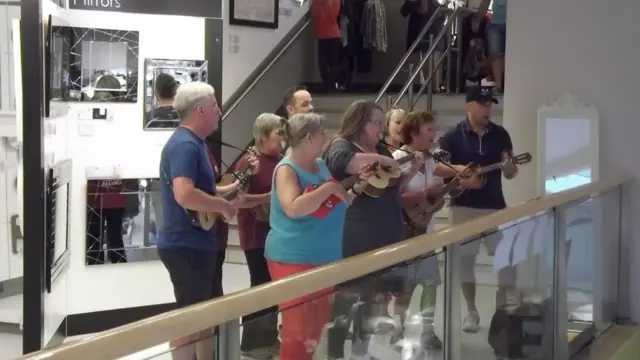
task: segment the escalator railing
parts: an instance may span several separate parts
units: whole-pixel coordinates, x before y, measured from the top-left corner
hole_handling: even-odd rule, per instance
[[[223,105],[222,130],[222,140],[228,143],[247,148],[253,145],[253,140],[246,141],[248,134],[252,134],[253,120],[266,109],[276,108],[282,103],[282,95],[286,89],[299,84],[303,80],[304,74],[303,61],[299,61],[305,48],[303,46],[310,27],[310,18],[308,13],[295,25],[289,33],[274,49],[229,99]],[[225,172],[233,168],[242,156],[237,150],[223,147],[222,156],[222,163],[229,165]]]
[[[505,341],[523,351],[526,358],[567,360],[571,356],[576,340],[586,341],[616,321],[619,269],[616,265],[620,258],[621,240],[625,233],[621,228],[622,209],[621,205],[622,189],[633,178],[620,174],[603,180],[534,199],[494,213],[357,256],[352,257],[260,286],[247,289],[204,303],[173,311],[98,334],[84,341],[68,343],[56,348],[24,356],[28,360],[114,359],[144,351],[144,358],[165,359],[167,353],[176,354],[188,348],[168,348],[167,342],[206,330],[209,335],[198,339],[214,343],[218,360],[240,360],[239,344],[240,328],[247,334],[250,323],[239,324],[241,316],[306,296],[283,310],[285,316],[304,317],[305,329],[295,329],[294,337],[319,338],[304,344],[304,351],[341,352],[351,323],[360,319],[365,302],[363,296],[371,284],[382,284],[388,281],[419,281],[423,292],[431,285],[444,284],[438,303],[431,314],[431,325],[444,341],[445,360],[471,358],[480,353],[497,354],[506,358],[514,357],[513,347],[499,347]],[[461,265],[462,256],[482,242],[487,246],[488,238],[499,239],[492,262],[480,259],[475,265],[478,303],[479,325],[491,328],[486,344],[468,337],[461,327],[466,308],[460,293],[461,282],[468,281]],[[366,334],[375,337],[383,324],[392,325],[389,315],[381,315],[372,334],[368,326],[353,326],[352,338]],[[417,272],[429,260],[442,274],[438,281],[428,281]],[[385,343],[375,348],[373,341],[370,351],[376,351],[379,358],[388,358],[393,350]],[[407,331],[412,324],[425,327],[425,316],[416,321],[411,317],[406,321]],[[591,283],[588,293],[575,294],[576,284]],[[517,270],[517,276],[501,276],[512,270]],[[334,315],[329,315],[326,310],[333,303]],[[215,326],[219,328],[216,335],[210,330]],[[262,319],[253,319],[259,326]],[[519,329],[512,326],[527,326]]]
[[[432,88],[431,84],[437,72],[446,62],[448,71],[452,74],[452,53],[456,51],[456,80],[459,86],[462,60],[461,18],[475,12],[462,6],[451,9],[445,6],[440,6],[425,25],[383,86],[378,93],[375,100],[377,104],[386,96],[386,106],[389,108],[398,106],[404,97],[408,96],[408,107],[411,111],[416,105],[421,95],[427,90],[427,110],[432,111]],[[411,56],[425,39],[431,28],[444,17],[445,21],[442,28],[436,36],[430,35],[429,48],[418,64],[407,64]],[[387,93],[391,85],[402,71],[408,68],[409,77],[395,99]],[[416,95],[413,94],[413,89],[416,79],[423,69],[427,65],[429,74]],[[442,41],[446,44],[445,49],[438,61],[434,65],[434,57],[437,45]],[[451,92],[451,77],[448,73],[446,84],[447,91]]]

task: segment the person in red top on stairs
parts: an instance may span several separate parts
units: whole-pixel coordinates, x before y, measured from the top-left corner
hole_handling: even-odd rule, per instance
[[[248,203],[258,205],[269,205],[273,173],[282,156],[281,117],[271,113],[263,113],[257,117],[253,127],[253,133],[260,171],[256,175],[251,177],[245,198]],[[240,245],[244,252],[249,270],[251,286],[258,286],[272,281],[264,254],[266,238],[270,229],[269,222],[261,221],[256,217],[253,209],[243,209],[237,213],[238,232]],[[240,349],[244,356],[255,359],[267,359],[279,354],[277,305],[242,317],[243,330]],[[249,157],[248,153],[236,164],[236,169],[243,167]]]
[[[311,12],[316,34],[318,41],[318,46],[317,50],[318,58],[319,71],[327,91],[339,89],[340,85],[338,83],[340,71],[340,50],[341,46],[340,31],[338,20],[340,12],[341,0],[312,0],[311,8]]]

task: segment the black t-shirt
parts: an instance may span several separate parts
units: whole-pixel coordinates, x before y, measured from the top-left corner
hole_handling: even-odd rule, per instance
[[[172,106],[162,106],[152,110],[147,113],[147,128],[176,128],[179,120],[178,116],[175,110]]]

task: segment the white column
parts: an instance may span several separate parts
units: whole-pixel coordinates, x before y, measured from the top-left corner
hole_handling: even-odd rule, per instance
[[[640,48],[636,47],[640,26],[636,16],[640,11],[640,2],[624,0],[535,0],[509,0],[508,9],[504,111],[503,125],[510,131],[516,151],[530,151],[534,156],[534,163],[524,167],[516,180],[506,182],[505,188],[508,204],[526,200],[536,194],[536,156],[538,152],[536,134],[536,114],[538,107],[568,93],[595,107],[600,112],[600,161],[603,178],[608,172],[627,171],[640,176],[640,159],[638,155],[638,135],[640,131],[640,120],[638,116],[638,89],[637,60],[640,56]],[[622,250],[622,269],[631,272],[630,279],[640,276],[640,262],[628,260],[640,257],[640,223],[635,221],[626,232]],[[632,304],[635,321],[640,319],[640,282],[627,280],[621,284],[624,300]],[[625,210],[636,216],[640,211],[640,188],[635,184],[630,192],[630,207]]]

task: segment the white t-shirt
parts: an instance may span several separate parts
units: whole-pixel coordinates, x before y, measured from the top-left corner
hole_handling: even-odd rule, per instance
[[[428,159],[425,159],[425,173],[418,171],[414,176],[408,183],[405,189],[409,191],[414,191],[422,189],[426,185],[431,183],[437,179],[434,175],[434,173],[436,166],[435,162],[432,157]],[[399,159],[409,155],[406,151],[399,149],[393,152],[394,159]],[[427,226],[427,232],[431,232],[435,230],[435,219],[432,218],[430,222]]]

